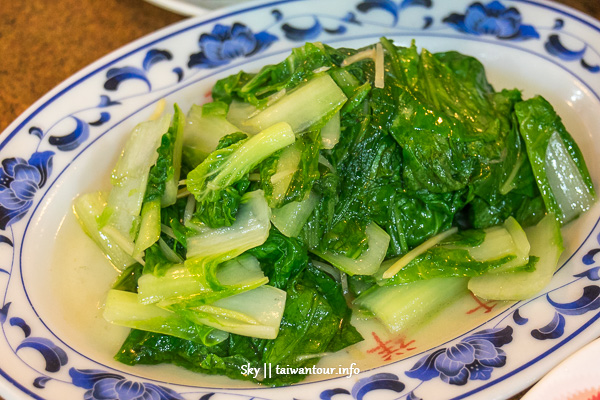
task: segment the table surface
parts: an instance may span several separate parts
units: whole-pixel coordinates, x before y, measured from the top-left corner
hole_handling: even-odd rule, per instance
[[[0,7],[0,132],[38,99],[61,82],[97,59],[134,40],[158,29],[186,18],[138,0],[5,0]],[[557,0],[562,3],[584,12],[600,20],[600,0]],[[510,400],[520,399],[521,393]]]

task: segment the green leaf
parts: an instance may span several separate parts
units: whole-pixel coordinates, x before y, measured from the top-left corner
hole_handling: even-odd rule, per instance
[[[318,168],[319,152],[321,145],[321,138],[318,130],[307,132],[297,138],[294,144],[271,156],[260,164],[260,183],[271,208],[278,208],[295,201],[302,201],[311,190],[314,182],[320,176]]]
[[[184,121],[182,112],[176,104],[172,123],[167,132],[161,136],[161,143],[157,150],[158,156],[156,162],[150,170],[148,180],[146,191],[144,198],[144,202],[149,202],[163,197],[169,183],[174,179],[179,180],[178,172],[180,168],[181,156],[181,145]]]
[[[308,257],[306,248],[298,239],[286,237],[275,228],[271,228],[268,238],[264,243],[247,251],[247,253],[252,255],[258,259],[265,274],[269,279],[269,284],[275,287],[282,289],[287,287],[288,282],[302,272],[308,263]]]
[[[233,334],[224,342],[211,346],[160,334],[133,330],[128,337],[115,357],[119,361],[129,365],[171,363],[202,373],[224,375],[234,379],[253,381],[268,386],[281,386],[299,382],[305,378],[305,373],[282,375],[274,374],[270,379],[260,375],[255,379],[253,375],[244,373],[244,367],[262,368],[264,363],[294,368],[311,367],[317,363],[323,353],[340,350],[362,340],[361,336],[350,324],[350,311],[343,299],[340,284],[320,271],[312,268],[290,280],[287,289],[287,299],[279,334],[276,339],[253,339]]]
[[[217,83],[218,90],[215,99],[226,98],[221,92],[230,92],[229,99],[233,95],[256,106],[264,104],[269,96],[282,90],[294,88],[302,82],[309,80],[315,69],[334,65],[328,53],[328,48],[319,43],[307,43],[302,47],[293,49],[291,54],[281,63],[263,67],[260,72],[252,76],[242,75],[238,78],[222,83]],[[235,80],[236,86],[232,85]],[[224,90],[220,89],[228,87]]]
[[[137,286],[139,277],[141,276],[144,268],[141,264],[135,263],[124,270],[113,284],[112,289],[137,293]]]
[[[146,250],[145,255],[145,264],[143,268],[143,274],[152,274],[158,277],[164,276],[167,270],[172,267],[174,263],[168,259],[160,248],[158,244],[154,244]]]
[[[481,275],[489,270],[499,267],[514,258],[508,256],[500,259],[489,261],[478,261],[471,257],[468,251],[463,249],[450,249],[442,247],[434,247],[416,258],[391,278],[386,281],[386,285],[394,285],[435,278],[458,277],[471,277]]]
[[[223,138],[222,147],[231,142],[230,146],[219,148],[212,153],[197,167],[188,174],[186,182],[187,187],[197,200],[197,210],[196,214],[200,221],[212,228],[232,225],[235,220],[235,216],[242,197],[249,186],[248,173],[262,161],[277,151],[295,142],[295,137],[288,124],[281,123],[274,125],[249,139],[243,139],[238,135]]]
[[[515,105],[515,110],[519,123],[520,132],[524,140],[535,177],[546,207],[548,211],[555,214],[558,220],[562,223],[568,222],[590,208],[595,199],[595,193],[591,179],[579,148],[550,104],[541,95]]]

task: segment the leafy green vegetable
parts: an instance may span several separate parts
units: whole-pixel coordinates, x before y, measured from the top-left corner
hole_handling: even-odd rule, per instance
[[[442,247],[435,247],[418,257],[390,279],[386,281],[386,285],[394,285],[439,277],[469,277],[481,275],[489,270],[497,268],[513,259],[515,256],[506,256],[499,259],[487,261],[478,261],[471,256],[468,250],[462,249],[450,249]]]
[[[282,207],[272,210],[271,222],[276,227],[285,235],[289,237],[298,237],[320,200],[318,195],[311,191],[308,194],[306,198],[300,201],[289,203]]]
[[[138,302],[136,293],[116,290],[109,290],[105,303],[103,314],[104,319],[114,324],[147,331],[165,334],[211,346],[228,338],[228,334],[208,326],[195,323],[175,313],[163,309],[153,304],[145,305]]]
[[[488,272],[503,271],[508,271],[524,267],[529,263],[529,254],[530,246],[526,234],[514,218],[509,217],[502,226],[495,226],[481,230],[473,230],[461,231],[451,234],[454,230],[449,230],[425,242],[398,260],[391,259],[381,264],[381,276],[383,285],[396,285],[426,279],[441,277],[475,277]]]
[[[361,294],[355,301],[356,305],[371,312],[392,332],[398,333],[417,329],[462,296],[468,293],[467,286],[468,278],[447,277],[416,281],[407,284],[392,286],[375,286]]]
[[[283,122],[266,129],[249,139],[239,140],[227,147],[221,148],[212,153],[197,167],[188,174],[186,181],[187,188],[195,197],[198,203],[199,214],[206,216],[201,220],[211,227],[230,226],[233,222],[243,193],[248,187],[248,173],[257,165],[273,153],[295,142],[295,137],[289,125]]]
[[[347,99],[343,92],[328,74],[319,74],[283,96],[254,115],[249,116],[247,120],[243,121],[242,125],[254,132],[263,130],[277,123],[284,122],[289,123],[294,133],[300,134],[311,129],[320,129],[339,111]],[[298,113],[299,108],[302,112]]]
[[[227,115],[229,108],[228,104],[216,101],[201,106],[193,105],[188,112],[185,126],[183,132],[183,163],[192,169],[202,162],[206,157],[218,147],[220,141],[227,135],[234,134],[242,130],[227,120]]]
[[[540,97],[524,100],[519,89],[494,90],[480,61],[454,51],[435,53],[397,45],[383,37],[378,44],[361,49],[335,48],[317,42],[297,48],[281,63],[265,66],[257,73],[240,72],[217,82],[212,91],[214,102],[191,108],[186,121],[178,107],[169,129],[170,116],[139,126],[133,133],[113,174],[113,187],[105,207],[101,196],[82,197],[75,205],[83,227],[115,264],[126,269],[115,284],[106,316],[113,322],[134,328],[115,359],[128,364],[172,363],[196,371],[277,386],[299,382],[323,354],[339,351],[363,339],[351,322],[353,307],[376,317],[392,332],[405,334],[427,322],[448,305],[468,294],[467,281],[476,294],[493,298],[524,298],[548,283],[562,248],[559,227],[590,207],[596,195],[579,149],[550,105]],[[247,368],[261,368],[266,363],[294,368],[300,373],[283,375],[249,374]],[[178,191],[180,170],[186,186]]]
[[[217,228],[225,226],[230,226],[234,223],[239,207],[240,203],[245,192],[249,189],[250,183],[247,177],[243,177],[238,181],[227,187],[221,190],[216,194],[212,196],[211,200],[197,202],[196,211],[194,214],[194,220],[204,224],[211,228]]]
[[[536,225],[526,229],[527,237],[531,244],[531,258],[535,263],[535,268],[531,270],[518,270],[512,273],[491,271],[481,276],[469,279],[468,288],[477,296],[487,299],[491,298],[501,300],[524,300],[533,296],[548,284],[558,266],[559,257],[564,249],[562,237],[560,231],[560,225],[553,214],[548,214]]]
[[[338,175],[329,167],[319,164],[319,168],[320,178],[315,181],[313,187],[313,192],[318,196],[320,200],[309,216],[299,235],[310,249],[314,249],[322,244],[322,237],[332,221],[335,206],[339,199],[338,193],[339,181]]]
[[[261,190],[256,190],[245,194],[242,198],[240,207],[235,222],[229,226],[217,228],[206,228],[200,227],[197,232],[187,237],[187,260],[202,265],[207,261],[217,260],[220,262],[233,258],[247,250],[260,245],[268,238],[270,226],[270,209]]]
[[[370,223],[366,228],[366,233],[368,240],[368,248],[359,255],[356,259],[340,254],[336,254],[328,251],[312,250],[312,252],[330,263],[342,271],[350,275],[372,275],[377,272],[381,264],[385,257],[389,243],[389,235],[375,223]]]
[[[142,252],[159,240],[161,232],[160,219],[160,199],[156,199],[142,203],[141,218],[138,235],[135,241],[134,249],[132,255],[135,257],[139,257]]]
[[[213,276],[208,277],[199,273],[192,272],[186,264],[174,264],[160,275],[156,275],[148,273],[141,276],[138,281],[138,301],[143,304],[151,304],[158,303],[162,307],[169,307],[175,304],[185,307],[194,307],[211,303],[223,298],[246,291],[254,289],[267,283],[268,281],[257,264],[246,258],[241,259],[233,259],[212,268],[211,272]]]
[[[181,157],[183,142],[183,131],[185,123],[185,116],[176,104],[175,107],[172,124],[166,133],[162,136],[160,145],[157,150],[158,156],[156,162],[149,171],[148,182],[144,198],[144,202],[151,202],[157,199],[161,199],[162,207],[175,204],[181,166]]]
[[[291,281],[287,288],[288,300],[281,325],[280,336],[272,342],[266,343],[265,348],[265,360],[274,364],[284,366],[311,366],[317,363],[321,353],[335,351],[361,341],[362,337],[350,323],[349,317],[351,313],[341,292],[341,286],[330,277],[319,271],[309,267],[303,275]],[[314,358],[300,357],[314,354]]]
[[[253,273],[250,277],[242,271],[230,282],[223,282],[219,274],[223,262],[236,258],[247,250],[263,244],[268,237],[270,225],[270,211],[260,190],[245,194],[236,221],[228,227],[202,229],[193,235],[187,237],[187,259],[181,264],[174,265],[167,269],[159,268],[160,274],[143,274],[138,283],[141,302],[145,304],[159,302],[171,304],[195,299],[203,304],[247,290],[255,288],[268,282],[262,273]]]
[[[135,263],[124,270],[113,284],[112,289],[137,293],[137,288],[138,280],[142,273],[144,266],[138,263]]]
[[[158,149],[162,136],[168,130],[171,117],[167,115],[157,120],[144,122],[135,127],[130,135],[111,177],[112,188],[108,197],[106,206],[98,222],[100,229],[126,251],[133,254],[133,242],[137,236],[141,219],[140,215],[149,177],[149,172],[158,158]]]
[[[143,267],[143,274],[151,274],[157,276],[157,277],[164,276],[167,270],[174,266],[175,263],[166,257],[166,256],[158,244],[154,244],[154,245],[147,249],[145,255],[145,264]]]
[[[73,209],[80,225],[84,231],[97,245],[103,252],[107,258],[118,270],[122,270],[136,264],[134,258],[124,249],[114,242],[115,241],[100,231],[98,221],[101,216],[106,205],[106,195],[102,192],[90,192],[77,197],[73,203]]]
[[[302,82],[310,79],[316,69],[334,65],[327,47],[319,43],[307,43],[302,47],[293,49],[291,54],[281,63],[264,67],[256,74],[250,74],[242,72],[217,82],[212,91],[213,100],[229,103],[235,98],[245,101],[257,107],[265,106],[270,96],[283,90],[294,88]]]
[[[595,199],[595,194],[591,179],[580,150],[563,125],[560,118],[549,103],[543,97],[538,96],[518,104],[514,107],[519,121],[520,131],[525,141],[528,155],[531,160],[537,183],[544,200],[545,205],[549,212],[554,213],[561,223],[568,222],[589,208]],[[558,164],[555,160],[562,160]]]
[[[286,292],[268,285],[263,285],[256,288],[218,299],[209,304],[191,305],[185,302],[176,303],[167,307],[181,317],[193,322],[199,326],[209,326],[223,331],[256,338],[275,339],[278,335],[286,298]]]
[[[361,336],[350,323],[351,310],[347,306],[339,284],[325,274],[310,267],[303,273],[290,280],[287,286],[287,298],[280,330],[276,339],[262,340],[231,334],[226,341],[210,347],[196,342],[186,341],[170,336],[133,330],[115,357],[119,361],[130,365],[141,364],[157,364],[167,362],[182,366],[188,369],[209,374],[225,375],[235,379],[251,380],[269,386],[278,386],[291,384],[303,380],[306,374],[279,375],[275,374],[269,378],[260,375],[256,378],[251,375],[243,373],[243,367],[249,365],[254,368],[262,368],[264,363],[271,363],[282,367],[307,368],[315,364],[324,353],[336,351],[362,340]]]
[[[301,273],[307,265],[309,260],[305,246],[297,239],[293,238],[289,238],[281,234],[277,229],[271,228],[267,240],[262,244],[253,248],[248,250],[247,253],[252,255],[258,259],[265,274],[269,279],[269,284],[280,289],[287,287],[289,281]]]
[[[321,139],[318,130],[307,132],[297,138],[295,143],[270,157],[260,164],[260,172],[261,187],[264,191],[271,208],[279,208],[291,202],[298,202],[304,200],[312,188],[314,181],[319,178],[318,164]]]

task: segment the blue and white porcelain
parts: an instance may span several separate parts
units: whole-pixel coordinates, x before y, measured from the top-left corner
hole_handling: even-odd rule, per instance
[[[207,101],[214,81],[243,69],[254,72],[266,63],[278,62],[304,41],[320,41],[335,46],[360,47],[386,36],[403,45],[415,43],[432,51],[455,50],[478,57],[485,65],[494,87],[521,88],[526,98],[540,93],[553,104],[584,153],[597,189],[600,184],[600,75],[600,22],[570,9],[544,0],[498,0],[487,2],[431,0],[282,0],[245,3],[176,24],[135,42],[87,67],[38,101],[0,136],[0,393],[6,400],[35,398],[68,400],[183,399],[189,400],[298,399],[346,400],[379,399],[505,399],[533,384],[558,363],[600,335],[600,209],[598,205],[563,230],[566,246],[559,269],[550,285],[532,299],[512,304],[472,303],[461,316],[443,315],[449,323],[446,329],[409,338],[389,338],[373,330],[365,343],[345,355],[364,367],[359,375],[314,379],[291,387],[264,388],[182,371],[175,367],[129,367],[112,361],[114,337],[124,333],[107,328],[97,316],[103,295],[115,273],[104,264],[98,265],[81,255],[95,250],[84,235],[65,239],[64,232],[76,228],[70,209],[74,196],[104,186],[126,136],[138,122],[148,119],[163,98],[169,107],[176,101],[182,109]],[[107,267],[105,276],[96,280],[93,271]],[[459,324],[466,315],[478,315],[466,325]]]

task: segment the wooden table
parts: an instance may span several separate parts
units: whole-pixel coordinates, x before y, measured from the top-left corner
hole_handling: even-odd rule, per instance
[[[95,60],[137,38],[185,18],[156,7],[141,0],[0,0],[0,132],[39,98],[58,84]],[[557,0],[560,2],[600,19],[600,0]],[[510,400],[518,399],[520,395]]]

